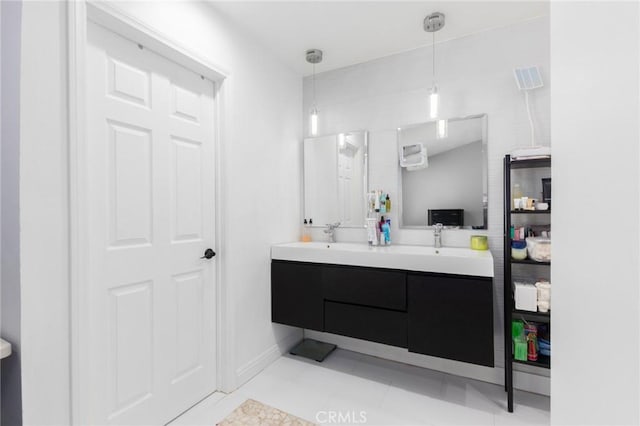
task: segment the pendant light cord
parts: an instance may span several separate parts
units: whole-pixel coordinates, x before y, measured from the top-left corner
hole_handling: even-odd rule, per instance
[[[432,84],[435,88],[435,80],[436,82],[435,75],[436,77],[435,70],[435,31],[433,31],[432,34]]]
[[[317,64],[313,63],[313,72],[312,76],[313,88],[313,104],[314,110],[316,107],[316,83],[315,76],[316,70],[315,72],[316,65]]]

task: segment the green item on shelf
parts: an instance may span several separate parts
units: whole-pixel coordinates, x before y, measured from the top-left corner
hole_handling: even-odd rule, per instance
[[[515,360],[523,361],[527,361],[527,344],[525,340],[523,339],[513,339],[513,355]]]
[[[524,340],[525,338],[524,329],[524,325],[523,321],[517,320],[512,320],[512,337],[513,339]]]

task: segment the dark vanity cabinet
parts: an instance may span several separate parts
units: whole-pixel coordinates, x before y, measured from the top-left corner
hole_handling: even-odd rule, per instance
[[[399,347],[407,348],[412,352],[493,367],[493,303],[491,278],[445,275],[353,266],[331,265],[272,260],[272,318],[273,322],[352,337]]]
[[[408,331],[409,351],[454,360],[489,366],[494,366],[493,327],[493,297],[492,280],[487,278],[445,275],[433,275],[408,273]]]

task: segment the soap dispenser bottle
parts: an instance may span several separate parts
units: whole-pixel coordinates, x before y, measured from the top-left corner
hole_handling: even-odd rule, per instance
[[[302,233],[302,242],[310,242],[311,240],[311,238],[309,226],[307,220],[308,219],[304,219]]]

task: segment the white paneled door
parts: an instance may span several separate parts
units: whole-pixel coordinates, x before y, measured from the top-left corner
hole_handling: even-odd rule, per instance
[[[164,424],[216,389],[215,362],[215,258],[202,258],[207,248],[215,249],[214,86],[212,82],[136,44],[98,26],[89,24],[86,62],[87,88],[87,163],[89,272],[88,290],[90,303],[88,311],[90,382],[89,424]]]

